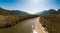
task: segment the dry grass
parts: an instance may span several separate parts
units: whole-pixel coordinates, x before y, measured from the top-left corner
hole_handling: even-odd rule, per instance
[[[0,15],[0,27],[4,27],[6,25],[12,25],[12,26],[16,24],[18,22],[23,19],[23,16],[21,15]]]
[[[13,26],[18,23],[24,20],[31,18],[38,17],[35,15],[0,15],[0,28],[5,28]]]
[[[60,33],[60,14],[49,14],[45,15],[41,15],[40,21],[45,28],[46,26],[46,31],[47,29],[49,33]]]

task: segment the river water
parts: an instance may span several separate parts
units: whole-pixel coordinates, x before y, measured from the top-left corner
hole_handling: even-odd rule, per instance
[[[35,19],[36,18],[32,18],[32,19],[25,20],[21,22],[20,22],[14,26],[9,28],[0,29],[0,33],[32,33],[32,24],[34,23]]]

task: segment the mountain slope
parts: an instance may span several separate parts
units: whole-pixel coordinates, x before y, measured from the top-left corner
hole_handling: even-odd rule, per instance
[[[49,14],[60,14],[60,9],[57,10],[57,11],[53,9],[49,9],[51,10],[45,10],[42,12],[37,12],[38,15]]]
[[[10,15],[8,14],[13,15],[25,14],[29,14],[27,13],[22,11],[16,10],[8,10],[1,8],[0,9],[0,15]]]

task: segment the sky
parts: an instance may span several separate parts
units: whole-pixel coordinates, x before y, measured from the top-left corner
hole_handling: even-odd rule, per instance
[[[43,10],[54,9],[59,9],[60,7],[60,0],[0,0],[0,7],[5,8],[3,9],[15,10],[19,10],[33,14],[37,12],[42,12]]]

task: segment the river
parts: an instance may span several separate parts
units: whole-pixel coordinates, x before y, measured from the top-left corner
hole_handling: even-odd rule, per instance
[[[33,18],[31,19],[25,20],[21,22],[20,22],[14,26],[9,28],[0,29],[0,33],[32,33],[32,26],[34,23],[36,19],[37,18]]]

